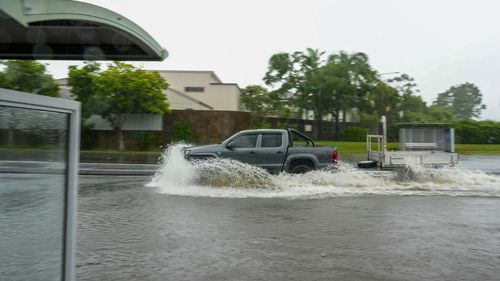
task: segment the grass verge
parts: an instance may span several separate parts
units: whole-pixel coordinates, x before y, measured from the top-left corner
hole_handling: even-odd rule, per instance
[[[481,155],[489,154],[500,155],[500,144],[456,144],[456,152],[460,154],[476,154]],[[317,141],[316,143],[320,145],[331,146],[336,146],[337,148],[342,154],[347,155],[366,154],[366,142],[324,141]],[[81,152],[87,153],[109,155],[153,155],[160,154],[163,150],[152,150],[130,151],[121,152],[116,150],[104,149],[97,149],[95,150],[82,150]],[[14,149],[3,146],[0,147],[0,151],[30,152],[50,152],[52,151],[57,152],[57,150],[34,148],[16,148]],[[394,142],[388,142],[388,149],[398,149],[400,143]]]
[[[500,144],[456,144],[456,152],[460,154],[491,154],[500,155]],[[346,142],[324,141],[318,141],[317,143],[321,145],[336,146],[338,150],[344,154],[362,154],[366,153],[366,142]],[[400,144],[396,142],[388,142],[388,149],[398,149]]]

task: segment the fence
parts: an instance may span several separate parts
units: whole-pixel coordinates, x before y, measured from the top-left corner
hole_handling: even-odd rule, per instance
[[[247,129],[256,129],[251,127],[251,117],[249,112],[222,111],[206,110],[174,110],[170,113],[162,117],[162,127],[161,131],[153,130],[124,130],[125,146],[129,150],[157,149],[175,139],[177,132],[175,131],[174,124],[180,122],[191,131],[194,143],[199,144],[219,143],[236,132]],[[304,132],[308,135],[320,140],[335,140],[335,123],[330,121],[323,121],[321,130],[318,130],[316,123],[312,120],[307,120],[291,118],[283,118],[267,117],[263,120],[274,128],[293,128]],[[115,149],[117,146],[117,141],[116,132],[112,131],[108,129],[104,130],[87,129],[82,136],[82,144],[84,149]],[[341,122],[339,125],[341,140],[346,128],[359,126],[359,124],[349,122],[345,123]]]
[[[162,131],[144,130],[127,130],[123,131],[125,139],[125,147],[129,150],[157,149],[172,141],[176,134],[173,124],[176,122],[181,122],[192,131],[195,143],[199,144],[218,143],[235,133],[241,130],[248,129],[250,125],[250,114],[246,112],[223,111],[183,110],[173,110],[172,112],[163,116],[162,121]],[[104,130],[86,129],[82,135],[82,145],[84,149],[115,149],[117,146],[117,141],[116,132],[109,130]]]

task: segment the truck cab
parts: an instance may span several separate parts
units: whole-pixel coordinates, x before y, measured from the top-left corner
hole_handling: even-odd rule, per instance
[[[283,171],[297,173],[301,173],[324,167],[330,164],[336,164],[337,160],[337,155],[336,148],[316,147],[313,140],[299,132],[292,129],[260,129],[256,130],[247,130],[239,132],[219,144],[187,148],[185,154],[188,159],[201,159],[217,157],[224,158],[229,158],[265,169],[272,173],[278,173]],[[305,146],[293,146],[294,140],[305,143]]]

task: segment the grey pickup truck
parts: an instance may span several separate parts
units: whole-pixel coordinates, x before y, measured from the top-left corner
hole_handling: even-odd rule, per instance
[[[189,160],[213,158],[229,158],[263,168],[272,173],[286,172],[293,173],[304,173],[311,170],[325,168],[338,163],[338,155],[336,147],[316,146],[313,140],[305,135],[293,129],[259,129],[257,130],[247,130],[239,132],[219,144],[199,146],[186,148],[184,152],[185,157]]]

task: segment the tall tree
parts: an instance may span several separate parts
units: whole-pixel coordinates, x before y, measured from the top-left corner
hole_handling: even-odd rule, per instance
[[[339,123],[341,112],[344,124],[346,121],[346,112],[352,109],[364,107],[367,100],[367,95],[377,81],[376,73],[369,64],[367,55],[363,53],[354,53],[350,54],[342,51],[341,52],[331,55],[325,65],[321,67],[320,72],[319,85],[323,98],[317,102],[327,105],[327,112],[333,115],[335,122],[335,133],[337,140],[340,136]]]
[[[435,105],[451,109],[451,110],[457,119],[465,119],[478,118],[480,115],[482,110],[486,109],[486,105],[482,104],[482,95],[478,87],[471,83],[464,83],[459,85],[453,86],[445,92],[439,94],[434,104]]]
[[[160,76],[158,72],[144,70],[122,62],[113,62],[105,71],[100,71],[97,65],[91,64],[87,64],[80,69],[77,67],[70,68],[70,81],[74,81],[81,77],[85,78],[91,85],[87,86],[74,83],[79,91],[79,98],[88,103],[85,107],[99,113],[102,117],[108,121],[118,137],[118,149],[122,151],[125,150],[124,138],[122,130],[124,124],[130,113],[152,113],[161,114],[169,112],[167,97],[162,91],[168,87],[168,83]]]
[[[270,92],[265,88],[259,85],[250,85],[243,89],[242,88],[241,98],[241,102],[244,109],[250,111],[251,115],[252,126],[260,126],[263,121],[262,117],[266,115],[282,115],[282,111],[287,109],[280,99],[276,92]]]
[[[10,60],[6,61],[0,61],[0,66],[2,69],[0,72],[0,88],[4,88],[24,92],[49,96],[55,97],[59,96],[59,85],[54,80],[51,75],[47,74],[45,65],[36,61],[26,60]],[[6,113],[12,117],[7,120],[8,127],[7,138],[9,145],[14,145],[14,131],[19,124],[16,120],[21,120],[21,119],[16,110],[5,109]]]
[[[375,120],[380,120],[380,116],[386,116],[388,123],[395,121],[399,118],[399,109],[401,105],[402,99],[397,90],[393,87],[383,81],[379,81],[371,90],[368,95],[368,99],[369,105],[364,107],[365,111],[373,111],[376,115]]]
[[[98,87],[95,80],[101,70],[100,64],[93,62],[85,62],[84,66],[80,68],[74,65],[69,67],[68,84],[71,88],[71,93],[74,98],[81,103],[81,109],[82,121],[89,118],[92,114],[96,114],[98,113],[95,98],[96,100],[96,94]]]
[[[398,107],[393,109],[400,113],[399,121],[410,122],[424,122],[429,121],[428,111],[428,107],[426,103],[418,93],[420,92],[414,78],[407,74],[402,74],[399,76],[388,80],[388,83],[396,89],[399,93],[401,101]]]
[[[305,52],[283,53],[279,53],[272,56],[269,60],[268,70],[265,75],[264,80],[266,85],[274,87],[278,96],[284,97],[288,96],[292,104],[302,112],[309,110],[313,110],[317,126],[316,135],[321,131],[321,119],[326,113],[319,89],[318,80],[319,69],[324,63],[322,57],[325,53],[315,49],[308,48]]]
[[[19,91],[55,97],[59,96],[59,85],[54,80],[51,75],[47,74],[45,65],[36,61],[26,60],[10,60],[6,61],[0,61],[0,65],[4,68],[0,73],[0,87]]]
[[[429,117],[431,122],[446,122],[444,123],[453,122],[454,120],[454,115],[452,111],[448,108],[441,107],[439,106],[433,105],[429,107],[428,112]]]
[[[322,131],[322,120],[325,115],[333,114],[337,126],[336,135],[339,136],[339,116],[357,105],[365,99],[369,86],[375,79],[375,71],[370,67],[367,56],[362,53],[349,54],[345,52],[341,52],[329,56],[327,60],[323,59],[324,52],[309,48],[305,52],[285,53],[279,53],[272,56],[269,61],[268,70],[264,79],[266,84],[275,87],[277,92],[283,95],[291,93],[293,104],[301,111],[313,110],[316,126],[316,139]]]
[[[279,106],[279,101],[277,97],[273,97],[271,93],[265,88],[259,85],[250,85],[242,89],[241,98],[241,102],[244,109],[248,110],[253,113],[260,115],[272,112],[275,108]]]

